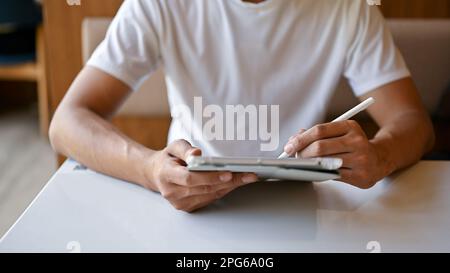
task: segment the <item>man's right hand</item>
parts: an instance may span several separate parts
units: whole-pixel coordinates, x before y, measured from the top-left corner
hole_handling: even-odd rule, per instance
[[[223,197],[230,192],[239,187],[257,181],[258,177],[252,173],[211,172],[190,172],[186,166],[186,160],[191,155],[201,155],[201,150],[193,147],[186,140],[176,140],[164,149],[153,155],[152,164],[148,177],[156,186],[159,191],[176,209],[190,212],[203,207]]]

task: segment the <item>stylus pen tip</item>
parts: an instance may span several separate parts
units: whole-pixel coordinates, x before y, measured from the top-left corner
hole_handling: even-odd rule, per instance
[[[284,152],[277,158],[280,159],[288,158],[290,156],[285,152]]]

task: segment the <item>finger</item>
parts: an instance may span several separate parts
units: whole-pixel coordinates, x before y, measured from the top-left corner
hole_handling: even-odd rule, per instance
[[[342,153],[326,155],[329,157],[339,158],[342,159],[342,163],[341,168],[346,168],[351,169],[355,167],[358,163],[359,162],[355,161],[355,156],[353,152],[350,152],[346,153]],[[300,153],[301,152],[297,153],[300,154]]]
[[[225,187],[217,191],[209,193],[190,196],[181,199],[176,201],[176,205],[186,211],[191,212],[207,205],[218,199],[222,198],[229,193],[239,187],[250,183],[241,181],[246,180],[242,177],[252,177],[252,181],[253,179],[258,177],[254,174],[250,173],[240,173],[235,175],[235,177],[232,182],[226,184]]]
[[[192,146],[189,142],[183,139],[181,139],[175,141],[169,145],[166,149],[166,150],[169,154],[173,156],[181,159],[185,162],[189,156],[194,155],[201,155],[201,150]]]
[[[171,183],[186,187],[187,186],[191,187],[205,185],[210,185],[226,183],[232,180],[233,176],[231,172],[226,171],[222,172],[193,172],[189,171],[186,167],[178,165],[169,169],[163,173],[167,177],[167,181]]]
[[[237,188],[235,187],[233,188],[225,189],[216,193],[216,198],[220,199],[224,197]]]
[[[176,184],[182,186],[194,187],[195,186],[210,185],[226,183],[238,180],[242,181],[243,183],[247,183],[256,182],[258,178],[255,174],[233,174],[229,171],[217,172],[201,172],[189,171],[185,166],[179,165],[175,162],[170,162],[167,167],[163,170],[163,175],[168,182]]]
[[[210,185],[203,185],[191,187],[181,186],[176,184],[172,184],[173,190],[174,191],[178,192],[177,197],[174,197],[175,201],[177,199],[187,198],[191,196],[201,195],[213,193],[219,193],[225,190],[226,191],[231,190],[243,185],[248,184],[242,181],[242,179],[239,175],[235,174],[232,180],[228,182],[220,184]]]
[[[212,193],[200,195],[189,197],[184,200],[181,201],[183,205],[187,207],[187,211],[191,212],[204,207],[212,203],[217,200],[222,198],[237,188],[239,186],[235,186]]]
[[[181,185],[189,187],[202,186],[208,186],[220,184],[228,184],[238,186],[245,184],[253,183],[258,181],[257,175],[252,173],[241,173],[219,172],[189,172],[188,177],[184,182],[182,180]]]
[[[301,135],[302,134],[307,130],[305,129],[300,129],[296,134],[290,137],[289,136],[288,142],[292,140],[296,137]]]
[[[355,162],[355,154],[351,152],[350,153],[346,153],[333,155],[331,156],[336,157],[342,159],[342,164],[341,168],[349,169],[353,169],[358,163],[359,162]]]
[[[306,147],[318,140],[342,136],[348,133],[352,129],[346,121],[339,121],[341,122],[336,122],[321,124],[317,125],[302,133],[298,135],[288,142],[284,148],[284,151],[290,155],[291,155],[297,151],[303,150]]]
[[[217,194],[215,193],[208,193],[210,194],[199,195],[193,196],[180,200],[176,202],[176,207],[177,209],[181,209],[188,212],[191,212],[207,205],[217,200]]]
[[[201,208],[205,207],[209,205],[215,201],[220,199],[224,197],[228,194],[234,190],[236,189],[234,188],[228,188],[230,189],[221,190],[223,191],[216,192],[216,195],[215,199],[205,201],[205,202],[199,204],[192,207],[191,210],[191,211],[195,211]]]
[[[332,138],[317,140],[298,152],[299,156],[304,158],[317,157],[322,157],[352,152],[354,151],[354,147],[348,144],[349,142],[346,135],[341,137]]]
[[[340,177],[340,178],[336,180],[339,181],[345,182],[350,184],[350,183],[352,176],[352,170],[347,168],[342,168],[338,170]]]

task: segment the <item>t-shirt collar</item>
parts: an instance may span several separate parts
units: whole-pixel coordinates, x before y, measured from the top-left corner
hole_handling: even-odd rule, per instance
[[[275,2],[279,1],[277,0],[266,0],[260,3],[256,3],[246,2],[242,0],[232,0],[232,1],[241,6],[247,9],[252,10],[259,11],[266,10],[274,6]]]

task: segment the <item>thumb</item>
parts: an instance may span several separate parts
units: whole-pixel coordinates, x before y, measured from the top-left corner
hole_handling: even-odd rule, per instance
[[[192,146],[189,142],[183,139],[182,139],[172,142],[167,148],[167,152],[171,155],[178,158],[184,160],[182,161],[186,161],[189,156],[193,155],[197,155],[197,156],[201,155],[201,150]]]

